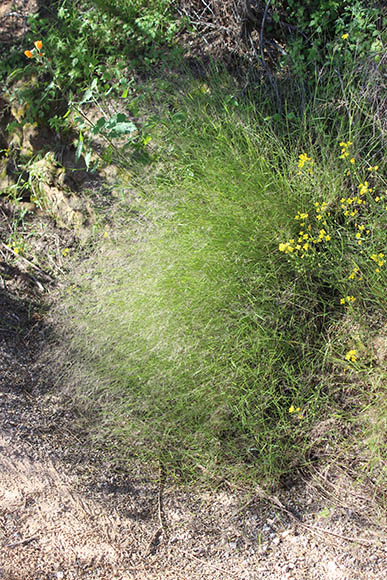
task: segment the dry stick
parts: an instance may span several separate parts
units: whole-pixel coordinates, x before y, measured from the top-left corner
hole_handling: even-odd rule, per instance
[[[17,258],[30,266],[36,270],[41,274],[53,282],[53,278],[39,267],[35,264],[29,260],[17,253],[3,242],[1,242],[1,244],[4,248],[10,252]]]
[[[37,539],[38,539],[38,535],[36,535],[13,543],[11,544],[6,545],[6,548],[12,548],[23,545],[26,545]]]
[[[11,224],[10,224],[7,216],[3,210],[4,209],[0,208],[1,212],[2,213],[4,217],[8,227],[11,233],[13,232],[12,228]]]
[[[152,550],[156,548],[160,542],[160,536],[166,538],[168,537],[167,526],[165,521],[166,519],[163,513],[162,498],[163,487],[164,481],[164,475],[161,463],[159,465],[159,474],[158,497],[158,514],[159,526],[153,535],[148,543],[147,547],[145,551],[144,558],[148,557],[151,554]]]
[[[294,520],[299,525],[320,535],[326,534],[334,536],[347,541],[360,544],[369,547],[373,547],[383,552],[387,552],[387,549],[377,546],[374,542],[364,539],[345,536],[329,530],[306,524],[297,516],[282,504],[282,503],[276,496],[269,496],[261,491],[248,502],[234,513],[234,516],[247,508],[258,498],[263,499],[273,504],[282,510]]]

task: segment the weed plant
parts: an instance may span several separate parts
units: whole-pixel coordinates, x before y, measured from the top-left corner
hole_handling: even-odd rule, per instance
[[[334,410],[335,416],[344,416],[341,392],[351,390],[345,405],[369,405],[380,386],[367,390],[374,365],[370,339],[380,333],[385,277],[384,243],[385,203],[381,168],[358,156],[356,144],[362,140],[361,131],[352,126],[350,138],[341,132],[349,126],[337,119],[335,136],[324,133],[316,119],[293,122],[285,136],[276,130],[272,117],[263,117],[254,103],[237,98],[227,77],[219,75],[207,83],[192,79],[180,91],[165,80],[153,84],[145,107],[158,111],[153,119],[154,169],[144,182],[144,190],[124,229],[116,237],[104,239],[100,254],[85,263],[69,288],[66,313],[75,324],[74,351],[81,361],[73,383],[81,384],[78,395],[97,418],[94,436],[117,446],[118,457],[136,456],[162,462],[168,471],[184,478],[263,478],[272,481],[306,462],[314,442],[308,434]],[[309,139],[313,128],[325,138]],[[375,324],[373,332],[367,331],[371,317]]]

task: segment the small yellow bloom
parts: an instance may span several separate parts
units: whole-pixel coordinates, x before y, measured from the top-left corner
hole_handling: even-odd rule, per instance
[[[345,298],[341,298],[340,300],[340,304],[344,305],[346,302]]]
[[[39,40],[34,42],[34,45],[39,52],[41,51],[43,45],[42,41]]]
[[[24,52],[25,56],[28,58],[33,58],[33,53],[31,51],[27,50],[25,51]]]
[[[106,230],[103,235],[103,236],[105,239],[108,238],[108,233]]]
[[[289,408],[289,413],[294,413],[296,410],[294,406],[292,404]]]
[[[65,258],[67,256],[69,252],[69,248],[65,248],[62,250],[62,254]]]
[[[346,353],[345,358],[346,360],[354,362],[357,360],[357,352],[354,348],[353,350],[350,350]]]
[[[350,160],[351,165],[352,164],[355,164],[355,158],[352,157]]]
[[[344,40],[347,40],[349,36],[349,34],[347,33],[343,33],[345,34],[342,34],[341,38]]]

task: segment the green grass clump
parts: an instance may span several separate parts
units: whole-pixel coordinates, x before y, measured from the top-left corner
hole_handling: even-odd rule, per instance
[[[191,90],[171,96],[167,107],[159,111],[153,131],[156,162],[134,210],[119,233],[101,244],[100,252],[85,262],[72,283],[78,290],[69,294],[66,311],[74,323],[73,352],[82,361],[78,392],[97,416],[95,436],[118,445],[118,455],[160,460],[169,471],[189,479],[203,473],[209,477],[263,477],[274,479],[304,462],[310,443],[307,434],[333,404],[338,405],[338,391],[353,373],[361,373],[361,361],[367,361],[355,337],[341,336],[338,327],[349,319],[361,327],[363,314],[382,312],[384,264],[378,267],[371,255],[382,253],[381,221],[386,210],[377,169],[368,172],[368,186],[360,195],[359,178],[368,168],[356,169],[363,161],[340,158],[342,136],[324,138],[323,143],[306,143],[303,126],[285,137],[275,134],[272,121],[262,117],[253,105],[225,96],[224,87],[191,80]],[[355,215],[344,215],[348,205],[358,208]]]

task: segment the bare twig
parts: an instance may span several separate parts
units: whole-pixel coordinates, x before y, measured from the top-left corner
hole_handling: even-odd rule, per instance
[[[53,278],[39,267],[35,264],[26,258],[17,253],[3,242],[1,242],[1,244],[4,248],[10,252],[19,260],[30,266],[37,271],[42,275],[48,279],[48,280],[53,281]]]
[[[283,511],[294,521],[299,525],[321,536],[325,534],[339,538],[352,543],[355,543],[380,550],[380,551],[387,552],[385,548],[378,546],[375,542],[369,541],[363,538],[357,538],[349,536],[345,536],[324,528],[321,528],[304,523],[299,516],[296,515],[290,510],[275,496],[270,496],[260,489],[256,495],[234,513],[234,516],[248,508],[257,498],[263,499],[274,505]]]
[[[23,545],[26,545],[37,539],[38,539],[38,535],[35,535],[13,543],[6,545],[7,548],[12,548]]]
[[[166,520],[163,509],[162,495],[164,486],[165,474],[161,463],[160,461],[159,468],[159,482],[158,489],[157,506],[158,514],[159,526],[152,536],[150,540],[144,553],[144,558],[146,558],[156,550],[160,543],[162,538],[165,539],[168,537],[168,533]]]

